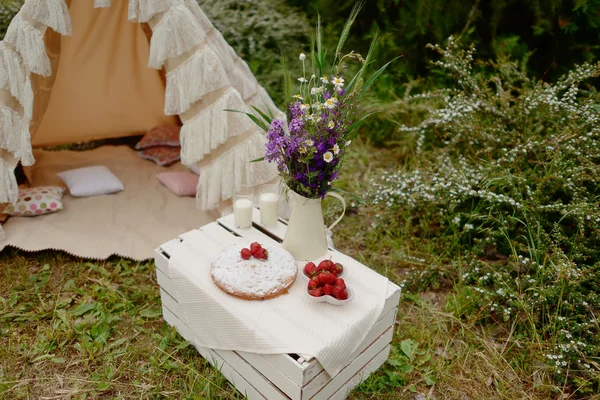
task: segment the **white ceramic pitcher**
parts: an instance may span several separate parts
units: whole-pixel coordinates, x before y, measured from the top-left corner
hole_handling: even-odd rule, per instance
[[[328,246],[326,232],[330,230],[341,221],[344,216],[346,208],[346,203],[342,196],[336,193],[328,192],[325,196],[330,196],[340,200],[343,206],[343,211],[340,217],[329,227],[325,227],[322,210],[321,199],[311,199],[301,196],[290,189],[292,205],[292,211],[289,220],[285,237],[281,246],[293,255],[295,259],[306,261],[314,261],[326,255],[328,251]]]

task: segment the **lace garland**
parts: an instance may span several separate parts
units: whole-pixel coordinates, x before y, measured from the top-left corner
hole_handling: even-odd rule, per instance
[[[12,96],[16,98],[23,108],[25,119],[30,120],[32,119],[34,97],[31,80],[28,72],[22,60],[16,52],[8,48],[4,42],[0,42],[0,88],[4,89],[10,92]]]
[[[244,111],[249,111],[236,89],[230,88],[214,103],[202,111],[195,117],[184,124],[180,132],[181,148],[181,162],[185,165],[191,165],[201,160],[213,150],[227,142],[228,138],[237,136],[250,130],[256,126],[245,114],[225,111],[225,109],[230,109]]]
[[[225,73],[223,65],[214,52],[208,47],[203,47],[197,51],[187,60],[176,69],[167,74],[167,80],[165,98],[165,114],[170,115],[181,114],[188,110],[190,106],[199,100],[208,93],[228,86],[230,83]]]
[[[51,75],[51,65],[47,54],[43,36],[46,31],[42,32],[32,26],[26,21],[22,17],[19,12],[11,22],[8,29],[4,40],[8,43],[14,46],[22,58],[29,71],[47,77]]]
[[[18,186],[14,172],[4,160],[0,156],[0,203],[8,203],[15,204],[18,198]]]
[[[204,32],[196,21],[194,15],[183,5],[179,5],[171,8],[154,28],[151,41],[149,68],[160,69],[164,64],[165,60],[179,56],[199,45],[206,38],[206,32]]]
[[[72,29],[71,20],[68,8],[64,0],[27,0],[22,9],[23,13],[34,20],[42,24],[51,28],[62,35],[72,35]]]
[[[0,148],[4,148],[25,166],[30,166],[34,164],[35,160],[32,153],[28,121],[24,121],[19,114],[7,106],[0,104]]]
[[[257,131],[249,139],[238,144],[230,150],[204,166],[199,167],[199,181],[197,189],[197,206],[202,210],[215,209],[220,201],[232,198],[234,189],[244,184],[256,187],[272,180],[278,175],[275,165],[265,162],[250,163],[249,161],[264,156],[264,146],[267,139]]]

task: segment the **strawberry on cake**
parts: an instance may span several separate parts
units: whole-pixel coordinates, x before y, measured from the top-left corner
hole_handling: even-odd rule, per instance
[[[242,244],[236,244],[224,250],[215,257],[211,265],[211,275],[215,283],[220,289],[229,294],[247,300],[257,300],[274,298],[285,292],[295,281],[297,274],[297,267],[294,257],[288,252],[280,247],[274,246],[262,246],[255,241],[248,248]]]

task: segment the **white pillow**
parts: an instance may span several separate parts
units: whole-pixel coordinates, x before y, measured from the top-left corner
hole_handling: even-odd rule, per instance
[[[77,197],[88,197],[114,193],[124,190],[123,184],[106,166],[94,166],[61,172],[57,174],[65,183],[68,187],[71,195]]]

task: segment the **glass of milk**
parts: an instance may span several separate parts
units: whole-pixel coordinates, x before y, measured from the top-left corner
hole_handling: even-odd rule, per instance
[[[234,216],[234,223],[236,227],[244,229],[252,227],[252,218],[254,202],[254,189],[250,186],[243,185],[235,190],[233,202]]]
[[[261,224],[262,226],[272,228],[277,227],[279,214],[279,205],[280,197],[278,184],[265,184],[260,187],[259,192],[259,201]]]

